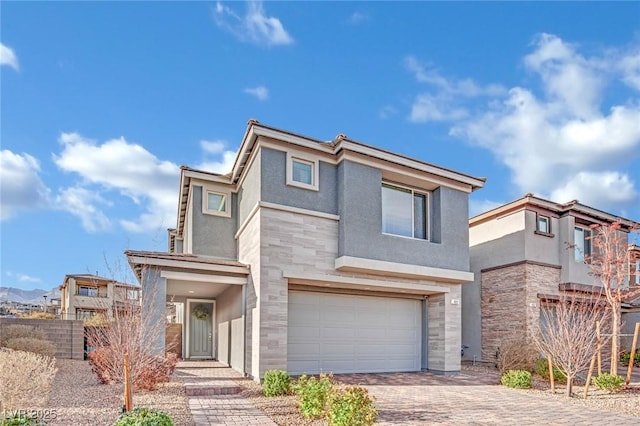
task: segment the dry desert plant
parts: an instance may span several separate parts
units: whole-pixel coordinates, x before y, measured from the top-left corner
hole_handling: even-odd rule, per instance
[[[55,358],[49,357],[28,352],[5,349],[0,349],[0,405],[0,409],[5,410],[21,409],[44,406],[48,402],[50,389],[57,370],[55,366]]]

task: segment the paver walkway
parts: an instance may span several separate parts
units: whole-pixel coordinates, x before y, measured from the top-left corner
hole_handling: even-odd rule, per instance
[[[182,361],[178,363],[172,380],[181,381],[190,392],[198,395],[189,397],[189,406],[196,426],[221,425],[253,425],[276,426],[274,422],[251,403],[248,399],[237,394],[239,384],[246,379],[239,373],[215,361]],[[214,395],[201,395],[207,393],[215,392],[220,394]]]

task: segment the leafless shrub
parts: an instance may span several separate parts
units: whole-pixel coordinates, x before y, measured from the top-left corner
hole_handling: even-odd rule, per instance
[[[0,408],[4,410],[11,410],[21,408],[44,406],[48,401],[52,383],[57,370],[55,366],[55,359],[33,353],[4,349],[0,349],[0,404]]]
[[[49,357],[55,357],[56,347],[50,341],[25,337],[7,339],[5,346],[8,348],[18,351],[29,352]]]
[[[509,370],[522,370],[533,371],[538,357],[538,353],[535,347],[530,340],[529,336],[524,332],[513,330],[505,335],[501,340],[496,356],[496,360],[497,368],[503,373]]]
[[[20,315],[20,318],[31,319],[58,319],[58,316],[54,314],[46,312],[38,311],[34,311],[24,315]]]
[[[598,342],[597,329],[597,322],[606,323],[610,317],[610,312],[598,297],[584,298],[561,296],[560,300],[555,303],[546,303],[541,306],[542,317],[539,331],[533,335],[533,340],[537,348],[546,357],[552,360],[553,365],[558,368],[567,379],[566,386],[566,397],[571,395],[573,382],[578,373],[588,369],[592,357],[596,354]],[[605,345],[607,339],[605,335],[602,341]]]
[[[166,327],[163,314],[159,319],[150,315],[141,315],[141,308],[139,304],[131,302],[125,302],[113,310],[113,316],[105,325],[98,327],[88,327],[86,332],[88,345],[96,349],[90,354],[89,359],[93,369],[102,383],[124,383],[124,355],[129,354],[130,379],[138,389],[144,388],[149,389],[154,388],[157,384],[168,380],[168,376],[160,374],[151,374],[148,370],[159,371],[172,371],[171,362],[172,358],[168,358],[164,353],[158,356],[158,349],[156,345],[160,336],[164,336]],[[144,295],[153,301],[153,294]]]
[[[30,338],[43,340],[47,339],[44,330],[27,325],[18,324],[14,324],[4,327],[0,328],[0,346],[3,346],[7,340],[11,339],[20,338]]]

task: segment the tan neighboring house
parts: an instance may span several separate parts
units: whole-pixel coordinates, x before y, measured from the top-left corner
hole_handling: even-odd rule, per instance
[[[140,298],[139,286],[125,283],[118,282],[112,279],[89,274],[80,274],[78,275],[66,275],[63,283],[59,288],[61,294],[59,314],[62,319],[77,320],[88,319],[99,313],[112,317],[114,309],[121,307],[126,303],[138,303]]]
[[[618,232],[627,245],[633,241],[631,231],[638,228],[638,223],[574,201],[566,203],[558,203],[528,194],[521,198],[473,217],[469,221],[470,268],[474,275],[474,282],[462,287],[462,344],[466,346],[463,359],[493,362],[502,339],[514,330],[523,332],[537,325],[540,318],[542,304],[559,300],[562,295],[585,297],[601,291],[601,285],[591,272],[588,260],[593,251],[591,239],[593,231],[592,226],[621,222],[621,228]],[[640,320],[640,299],[622,303],[623,334],[632,333],[634,323]],[[640,247],[630,244],[630,259],[629,286],[640,284],[636,271],[640,271]]]

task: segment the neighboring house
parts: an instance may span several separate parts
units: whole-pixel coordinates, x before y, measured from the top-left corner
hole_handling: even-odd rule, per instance
[[[250,121],[231,172],[223,176],[182,167],[176,229],[169,230],[169,253],[130,251],[125,252],[143,287],[143,313],[160,317],[165,315],[165,301],[181,307],[166,314],[183,325],[183,356],[190,359],[214,358],[258,380],[269,369],[284,369],[291,373],[419,371],[423,369],[451,374],[460,370],[461,285],[473,281],[468,258],[468,194],[484,185],[481,179],[359,143],[341,135],[328,143]]]
[[[464,359],[473,360],[494,361],[501,340],[514,329],[524,334],[527,328],[539,324],[541,302],[558,300],[561,294],[589,297],[589,293],[600,292],[599,284],[584,259],[592,253],[591,241],[592,225],[619,222],[623,225],[618,234],[628,241],[628,232],[638,223],[583,205],[576,201],[560,204],[528,194],[522,198],[498,207],[469,219],[470,245],[470,265],[475,277],[474,283],[463,287],[462,294],[462,344],[469,347],[465,350]],[[630,305],[622,306],[627,312],[635,308]]]
[[[66,275],[63,283],[59,288],[61,294],[59,312],[61,319],[78,320],[88,319],[101,312],[108,318],[112,317],[114,309],[122,308],[127,303],[139,303],[139,286],[118,282],[112,279],[89,274],[78,274],[76,275]]]

